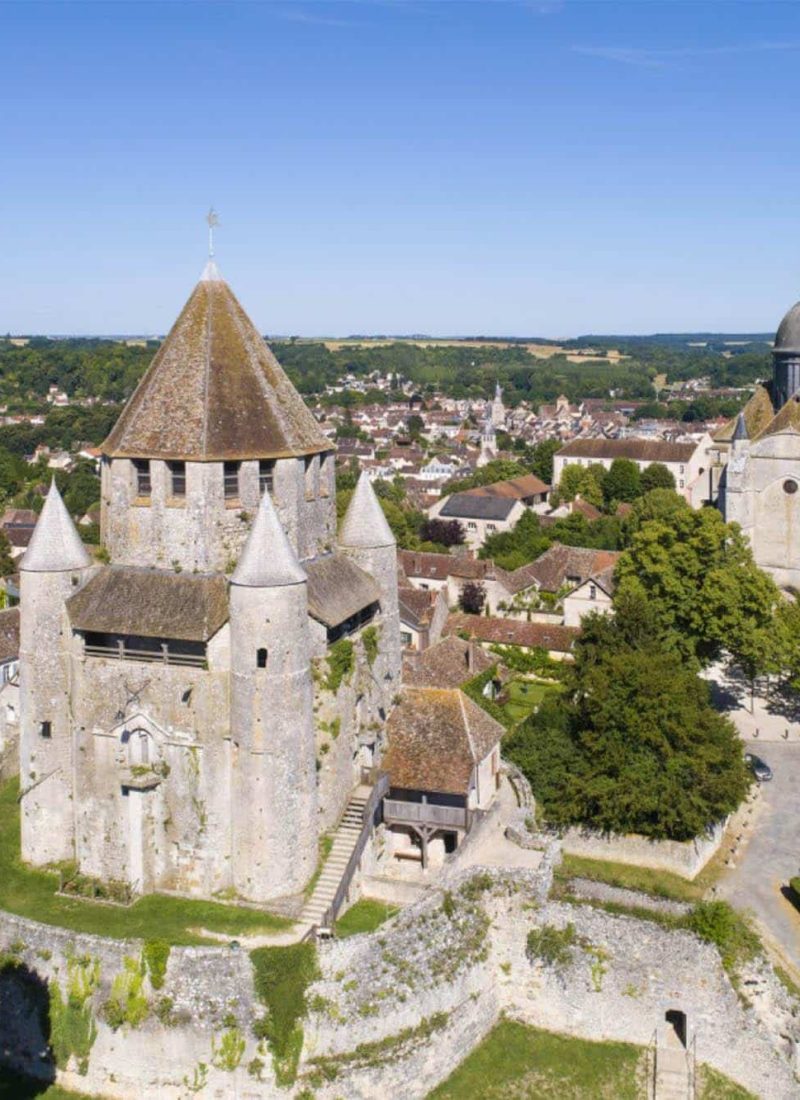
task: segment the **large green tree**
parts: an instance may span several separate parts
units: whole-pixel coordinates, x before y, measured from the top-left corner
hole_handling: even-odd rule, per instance
[[[667,649],[657,636],[654,611],[641,596],[624,596],[614,619],[599,615],[587,616],[564,694],[550,697],[507,741],[505,753],[524,770],[549,821],[559,825],[583,824],[602,831],[620,833],[633,832],[656,838],[687,840],[730,813],[744,797],[748,782],[738,737],[732,724],[710,706],[708,685],[691,670],[679,653]]]
[[[640,472],[636,463],[630,459],[618,458],[612,461],[603,481],[603,493],[606,505],[609,509],[616,503],[625,502],[631,502],[641,495],[642,490]]]
[[[629,546],[617,564],[618,592],[644,595],[654,612],[658,630],[667,647],[704,665],[726,651],[741,661],[750,661],[766,644],[764,633],[770,631],[779,595],[773,580],[756,566],[748,543],[736,524],[726,524],[718,511],[710,508],[694,510],[683,502],[677,505],[675,494],[658,498],[664,508],[662,518],[638,519],[638,527],[632,531]]]
[[[650,464],[641,472],[640,479],[641,492],[646,493],[658,488],[675,490],[676,485],[674,476],[665,464],[655,462]]]

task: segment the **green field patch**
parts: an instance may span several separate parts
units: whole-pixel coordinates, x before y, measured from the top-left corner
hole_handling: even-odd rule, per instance
[[[351,906],[335,923],[335,934],[342,939],[356,934],[372,932],[393,916],[399,911],[397,906],[393,906],[383,902],[367,898],[363,898]]]

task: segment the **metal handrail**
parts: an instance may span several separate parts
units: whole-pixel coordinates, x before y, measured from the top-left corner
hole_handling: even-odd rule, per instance
[[[373,828],[373,823],[376,812],[389,787],[389,777],[387,772],[379,772],[362,814],[362,828],[333,899],[320,922],[323,927],[332,928],[346,896]]]

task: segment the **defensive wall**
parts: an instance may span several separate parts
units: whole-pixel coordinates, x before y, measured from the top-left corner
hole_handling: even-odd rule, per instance
[[[366,1100],[395,1093],[420,1100],[451,1071],[504,1014],[533,1025],[594,1040],[613,1039],[647,1045],[670,1009],[686,1012],[690,1037],[696,1035],[697,1056],[760,1096],[783,1100],[799,1095],[792,1065],[800,1029],[792,1002],[768,966],[759,962],[747,979],[748,1001],[736,994],[714,948],[689,933],[588,907],[547,900],[558,845],[551,845],[538,872],[457,871],[377,932],[319,946],[320,978],[308,989],[303,1048],[295,1083],[281,1089],[268,1050],[253,1037],[253,1023],[264,1013],[254,994],[251,961],[246,951],[232,947],[175,947],[170,951],[162,988],[155,990],[146,978],[141,993],[151,1002],[147,1017],[112,1028],[103,1007],[136,968],[143,944],[74,933],[5,914],[0,917],[0,949],[7,964],[0,974],[0,1060],[90,1095],[129,1100],[184,1100],[191,1096],[269,1100],[279,1097]],[[558,969],[529,957],[525,948],[529,930],[546,924],[561,928],[573,923],[576,941],[568,965]],[[71,1031],[56,1035],[65,1063],[56,1070],[48,1050],[47,1006],[57,983],[61,1004],[72,1004]]]

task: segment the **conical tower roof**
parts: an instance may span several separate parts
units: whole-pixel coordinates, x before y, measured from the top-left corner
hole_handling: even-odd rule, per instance
[[[203,461],[287,457],[319,453],[332,447],[303,401],[213,263],[209,262],[201,279],[104,444],[102,452],[110,457],[135,457]]]
[[[749,440],[749,435],[746,424],[744,413],[740,411],[737,417],[736,424],[732,438],[735,441]]]
[[[307,581],[307,575],[299,563],[284,531],[268,492],[265,491],[255,519],[231,579],[231,584],[248,587],[275,587],[299,584]]]
[[[360,477],[344,517],[338,539],[340,545],[344,547],[361,548],[377,548],[394,545],[396,541],[365,471]]]
[[[81,569],[91,565],[91,560],[53,480],[42,510],[20,567],[22,572],[57,572]]]

